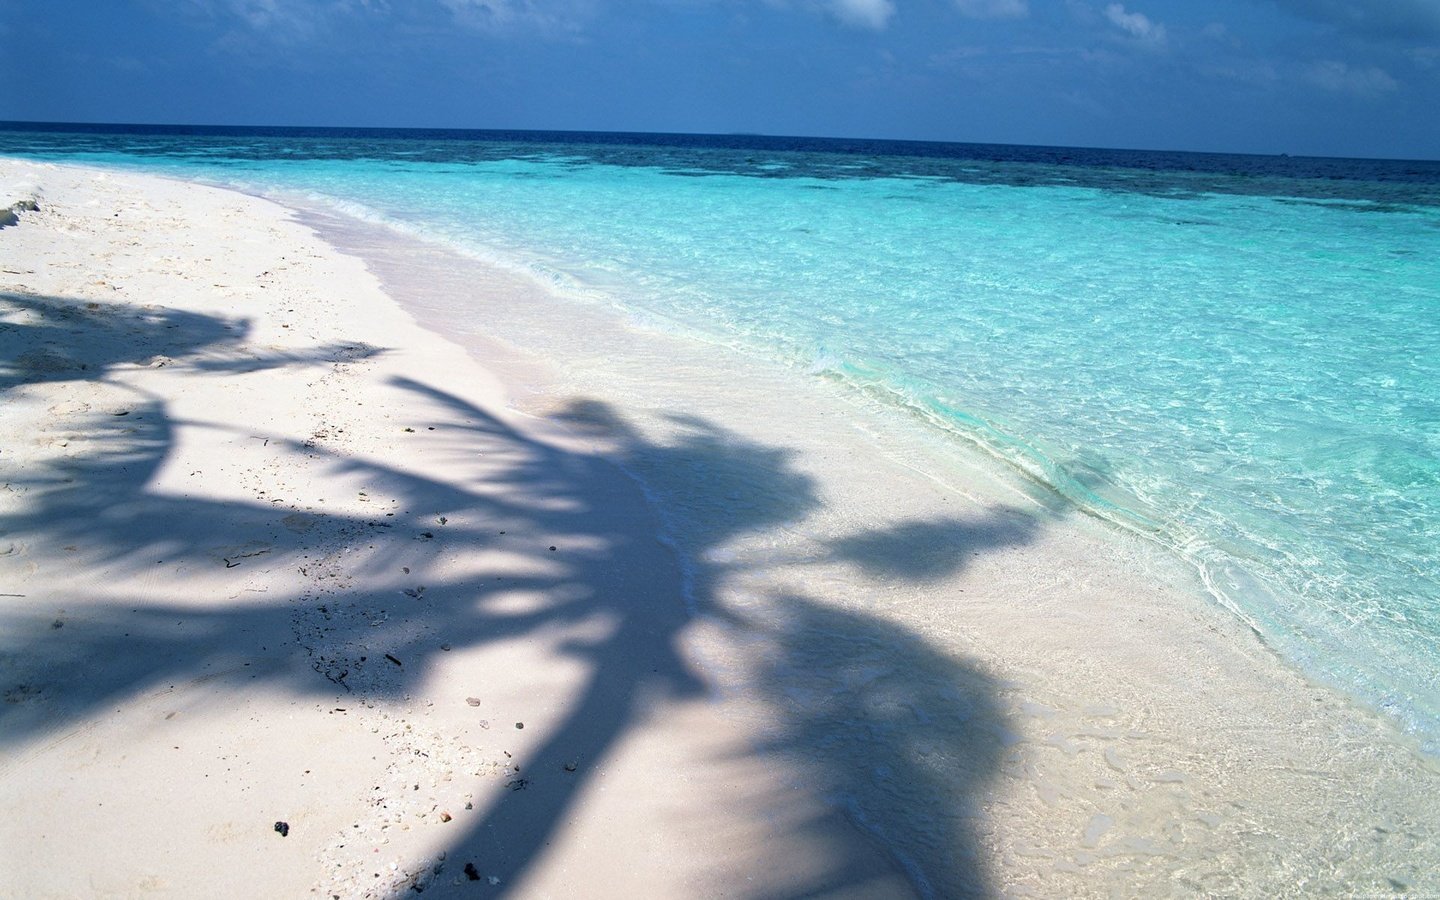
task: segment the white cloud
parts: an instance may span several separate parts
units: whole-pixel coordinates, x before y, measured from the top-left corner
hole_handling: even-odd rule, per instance
[[[227,5],[232,13],[254,28],[261,29],[276,27],[291,27],[310,24],[313,12],[308,5],[286,3],[281,0],[229,0]]]
[[[895,12],[893,0],[828,0],[826,6],[833,15],[841,21],[849,25],[876,30],[884,29]]]
[[[441,4],[452,13],[457,21],[464,25],[489,31],[504,30],[523,25],[538,26],[543,28],[568,27],[568,20],[563,11],[532,0],[440,0]]]
[[[215,20],[241,24],[254,31],[295,41],[319,34],[338,19],[357,14],[397,15],[422,9],[437,10],[461,27],[490,32],[522,30],[575,34],[598,14],[606,0],[415,0],[397,4],[392,0],[143,0],[153,5],[180,9]],[[759,0],[775,8],[812,10],[854,28],[878,31],[886,29],[897,12],[897,0]],[[1008,19],[1029,16],[1029,0],[949,0],[962,16],[978,19]],[[658,7],[714,6],[730,0],[648,0]],[[13,0],[0,0],[1,11]]]
[[[1440,64],[1440,46],[1416,48],[1410,51],[1409,56],[1411,60],[1416,66],[1426,69],[1432,69]]]
[[[1341,30],[1369,37],[1405,42],[1432,41],[1440,36],[1440,0],[1272,0],[1275,4],[1297,15],[1333,26]]]
[[[1271,89],[1278,85],[1284,77],[1283,73],[1272,64],[1265,61],[1240,60],[1223,63],[1200,64],[1196,70],[1204,76],[1236,82],[1241,84],[1264,89]]]
[[[1305,81],[1329,91],[1352,94],[1358,96],[1378,96],[1398,89],[1399,82],[1382,69],[1372,66],[1367,67],[1353,66],[1341,61],[1327,60],[1314,63],[1302,70],[1302,77]]]
[[[1247,49],[1247,43],[1242,37],[1234,32],[1226,25],[1220,22],[1210,22],[1201,28],[1200,35],[1214,44],[1230,50],[1243,51]]]
[[[897,11],[895,0],[820,0],[811,3],[847,25],[879,31],[885,29]],[[952,0],[954,7],[964,16],[977,19],[993,19],[1022,18],[1029,14],[1028,0]],[[784,0],[767,0],[775,5],[785,6]]]
[[[1027,0],[954,0],[955,5],[965,16],[981,19],[1021,18],[1027,16],[1029,12]]]
[[[160,7],[177,6],[182,13],[204,17],[215,21],[236,23],[281,41],[299,41],[321,34],[336,20],[358,13],[389,13],[388,0],[182,0],[178,3],[167,3],[162,0],[154,0],[152,4]]]
[[[156,5],[172,5],[215,21],[240,25],[273,41],[299,41],[324,35],[334,26],[346,20],[364,16],[387,18],[406,13],[413,17],[436,13],[463,27],[492,32],[526,29],[545,32],[574,33],[590,18],[600,0],[432,0],[395,4],[399,10],[392,9],[393,0],[149,0]]]
[[[1164,25],[1153,21],[1142,13],[1127,11],[1122,4],[1117,2],[1108,4],[1104,11],[1105,16],[1111,24],[1141,43],[1155,47],[1165,44],[1168,36]]]

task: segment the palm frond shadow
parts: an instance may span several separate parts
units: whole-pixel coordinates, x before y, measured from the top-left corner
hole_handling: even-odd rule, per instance
[[[697,613],[747,629],[768,643],[768,663],[752,682],[781,725],[757,741],[756,751],[794,769],[859,827],[843,831],[819,822],[807,824],[844,859],[846,841],[883,845],[921,895],[981,895],[988,891],[973,815],[979,792],[995,776],[1008,734],[995,685],[980,668],[892,620],[800,592],[769,598],[779,617],[761,622],[724,607],[718,587],[732,573],[702,552],[740,533],[785,526],[819,503],[787,448],[762,446],[697,415],[669,443],[650,442],[602,402],[579,398],[555,418],[571,425],[605,430],[610,449],[602,458],[538,438],[433,385],[400,379],[389,384],[435,423],[434,447],[445,459],[474,461],[464,477],[443,479],[274,435],[273,450],[333,474],[362,475],[375,494],[392,498],[393,516],[366,516],[299,510],[271,502],[196,498],[158,492],[152,483],[184,430],[205,424],[173,419],[161,397],[142,398],[125,417],[93,415],[84,424],[86,452],[25,484],[31,503],[0,516],[0,532],[74,549],[75,563],[134,578],[162,573],[175,584],[199,567],[233,573],[233,594],[188,600],[113,595],[69,614],[0,597],[0,691],[0,749],[19,747],[167,685],[204,678],[237,692],[268,690],[313,698],[355,694],[379,701],[408,694],[427,681],[446,647],[462,650],[601,618],[614,624],[599,637],[568,641],[558,650],[588,674],[528,765],[535,772],[557,771],[575,757],[591,761],[581,772],[494,797],[473,828],[453,838],[451,860],[482,853],[501,882],[491,896],[521,884],[597,767],[660,697],[702,697],[713,687],[684,660],[679,641]],[[65,366],[13,368],[6,388],[38,380],[106,379],[116,367],[163,356],[205,371],[244,335],[244,323],[159,309],[123,316],[121,324],[81,312],[64,299],[6,297],[31,319],[0,332],[7,359],[44,350],[56,333],[66,334]],[[1037,524],[1011,510],[971,520],[912,521],[834,541],[828,552],[864,570],[921,583],[956,573],[975,553],[1032,540]],[[617,468],[632,473],[663,469],[692,491],[729,499],[690,525],[689,571],[653,536],[662,530],[654,506]],[[285,596],[247,592],[264,573],[322,565],[355,550],[347,578]],[[520,561],[502,573],[443,569],[439,555],[490,549]],[[807,897],[845,886],[851,874],[841,864],[792,894]],[[549,598],[520,612],[498,600],[518,591]],[[266,366],[304,365],[336,351],[318,347],[316,354],[264,360]],[[754,896],[778,896],[761,881]],[[689,608],[678,588],[689,583]]]

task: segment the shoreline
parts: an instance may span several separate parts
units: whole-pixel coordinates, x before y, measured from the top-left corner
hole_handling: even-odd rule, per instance
[[[887,426],[911,429],[916,419],[945,431],[946,439],[964,442],[966,457],[984,456],[983,469],[1010,488],[1018,479],[1021,491],[1043,506],[1054,505],[1053,492],[1089,516],[1152,541],[1166,554],[1178,557],[1186,572],[1179,576],[1253,630],[1284,659],[1314,681],[1351,696],[1362,707],[1381,712],[1423,745],[1423,753],[1436,757],[1436,722],[1424,676],[1400,673],[1429,671],[1422,645],[1411,646],[1403,629],[1392,646],[1384,644],[1388,631],[1357,626],[1335,614],[1336,604],[1358,600],[1354,590],[1334,586],[1335,565],[1304,573],[1308,578],[1331,587],[1313,595],[1266,555],[1267,548],[1290,560],[1306,556],[1329,561],[1351,557],[1346,547],[1323,547],[1291,534],[1292,543],[1270,541],[1252,522],[1232,529],[1226,513],[1245,513],[1230,502],[1195,500],[1199,514],[1169,516],[1158,499],[1140,499],[1143,493],[1123,486],[1090,469],[1084,449],[1065,452],[1026,437],[1027,431],[1011,429],[993,401],[986,411],[954,410],[926,395],[906,394],[894,379],[852,368],[841,357],[798,357],[792,345],[759,346],[740,336],[714,330],[715,322],[680,321],[656,310],[654,285],[638,289],[650,299],[633,301],[624,282],[603,277],[606,241],[597,238],[595,264],[578,261],[587,244],[577,238],[576,258],[569,262],[531,254],[478,225],[474,237],[464,238],[453,220],[416,218],[392,204],[389,215],[371,207],[302,192],[299,202],[272,188],[273,200],[310,209],[320,206],[403,234],[405,240],[436,245],[489,267],[523,275],[516,283],[540,282],[540,303],[553,294],[556,307],[597,319],[621,321],[624,328],[673,336],[677,354],[698,343],[709,345],[713,358],[729,369],[784,368],[806,376],[791,378],[781,389],[795,395],[823,390],[808,382],[831,380],[889,410]],[[1387,622],[1425,621],[1424,611],[1402,592],[1392,597]],[[1373,560],[1354,571],[1356,585],[1364,584],[1365,569],[1383,570],[1387,554],[1378,550]],[[531,348],[543,345],[532,329],[519,339]],[[1056,460],[1064,457],[1074,461],[1076,477]],[[1190,461],[1196,466],[1216,465],[1202,454]],[[1389,592],[1371,583],[1371,597],[1382,598]],[[1303,506],[1292,508],[1290,517],[1301,522]],[[1360,603],[1361,615],[1374,609]],[[458,325],[436,327],[454,332]],[[1389,571],[1405,571],[1397,562]]]
[[[1424,545],[1414,530],[1396,535],[1398,522],[1410,519],[1406,509],[1388,507],[1400,494],[1380,485],[1372,495],[1378,508],[1351,504],[1348,511],[1295,497],[1294,471],[1272,470],[1277,496],[1261,503],[1277,516],[1252,518],[1254,500],[1267,496],[1269,485],[1250,476],[1233,485],[1204,478],[1191,486],[1185,473],[1197,465],[1207,477],[1231,467],[1243,472],[1274,465],[1273,448],[1258,448],[1250,461],[1201,447],[1197,454],[1174,453],[1173,438],[1190,431],[1183,420],[1118,445],[1097,434],[1094,454],[1086,442],[1064,441],[1070,417],[1102,425],[1116,409],[1099,400],[1092,406],[1082,393],[1040,420],[1010,420],[1010,398],[990,395],[978,384],[974,409],[966,401],[956,408],[925,392],[925,386],[946,380],[910,383],[901,371],[873,370],[878,386],[867,381],[863,352],[834,355],[801,342],[755,343],[746,326],[734,331],[694,313],[673,319],[645,266],[630,266],[625,277],[606,276],[608,258],[629,259],[624,243],[607,236],[608,225],[594,222],[569,235],[577,255],[557,254],[541,229],[535,242],[551,248],[539,249],[495,229],[495,221],[514,221],[523,232],[526,225],[500,195],[492,196],[493,210],[461,223],[443,193],[386,198],[383,187],[368,197],[318,172],[297,181],[277,170],[257,180],[207,164],[206,183],[239,190],[299,208],[338,211],[340,219],[358,218],[422,241],[432,241],[499,269],[539,280],[543,295],[559,294],[558,308],[600,306],[643,331],[654,328],[737,350],[740,369],[780,365],[835,380],[954,433],[999,460],[1006,481],[1012,468],[1095,516],[1137,530],[1198,571],[1200,589],[1262,635],[1262,639],[1312,679],[1354,697],[1361,706],[1384,712],[1436,757],[1440,723],[1429,697],[1430,650],[1409,623],[1427,623],[1423,575],[1413,577],[1418,594],[1400,573],[1424,571]],[[1053,366],[1062,384],[1088,382],[1097,398],[1109,392],[1093,373],[1108,369],[1102,362]],[[1152,447],[1159,465],[1135,467],[1124,446]],[[1014,380],[1017,397],[1034,388],[1027,373]],[[1150,399],[1169,409],[1187,406],[1162,394]],[[150,172],[139,158],[111,164]],[[1370,483],[1362,466],[1349,473],[1361,484]],[[1286,532],[1285,521],[1320,523]],[[1034,371],[1051,371],[1048,360],[1031,360]],[[548,202],[528,203],[543,220]],[[1013,404],[1016,411],[1035,405],[1022,397]],[[971,348],[972,364],[989,351]],[[670,277],[678,298],[688,293]],[[661,273],[671,272],[660,260],[653,260]],[[744,277],[734,285],[743,297]],[[1369,623],[1358,628],[1352,614]],[[1384,456],[1383,445],[1369,449]],[[1182,376],[1176,386],[1194,382]]]
[[[335,743],[333,703],[359,688],[375,705],[353,715],[397,784],[418,724],[449,757],[483,819],[450,806],[420,813],[392,873],[420,878],[446,850],[434,887],[461,891],[463,856],[500,823],[523,835],[495,877],[532,896],[608,871],[620,896],[626,871],[685,895],[867,886],[872,894],[1234,892],[1431,890],[1440,818],[1423,803],[1440,776],[1392,727],[1289,669],[1222,609],[1206,608],[1148,560],[1139,544],[1000,488],[941,442],[894,434],[874,407],[819,384],[787,408],[797,378],[727,366],[725,351],[635,329],[544,296],[536,285],[369,225],[296,217],[263,199],[109,170],[101,183],[47,189],[40,208],[0,235],[7,291],[109,305],[143,285],[156,289],[163,328],[182,312],[202,342],[155,370],[119,353],[129,339],[107,328],[104,378],[38,365],[5,399],[40,430],[46,409],[120,402],[116,384],[140,384],[164,429],[122,442],[90,420],[82,481],[113,477],[106,456],[145,470],[126,495],[62,505],[63,489],[37,489],[46,516],[7,507],[11,521],[50,541],[119,507],[181,504],[181,521],[237,512],[254,523],[184,541],[156,532],[188,561],[162,579],[127,563],[138,533],[112,530],[89,575],[66,568],[67,551],[28,540],[29,584],[147,600],[213,584],[256,552],[278,562],[233,596],[193,604],[207,624],[250,589],[284,596],[283,615],[256,616],[280,646],[268,660],[288,674],[255,693],[236,670],[222,679],[276,735],[297,701],[316,704],[299,727],[321,744]],[[46,706],[64,708],[73,682],[43,683],[72,652],[31,651],[7,677],[43,685],[11,704],[27,731],[4,751],[13,808],[36,806],[35,775],[74,768],[92,789],[116,774],[77,759]],[[120,649],[104,631],[129,619],[103,602],[7,621],[10,638],[85,637],[100,675]],[[232,432],[286,410],[272,437],[294,457],[246,461],[235,440],[185,438],[216,404],[237,404]],[[459,694],[465,677],[501,683],[508,712],[541,684],[542,714],[500,743]],[[216,742],[239,739],[207,672],[222,656],[200,654],[180,668]],[[167,211],[120,216],[132,251],[83,205],[131,196]],[[371,536],[394,533],[373,504],[385,496],[423,562],[397,574],[402,553]],[[53,840],[2,867],[41,887],[61,847]],[[380,633],[421,656],[422,678],[407,653],[340,678]],[[226,299],[207,281],[222,248],[255,280]],[[126,672],[104,694],[155,706],[156,672]],[[229,221],[245,247],[222,247],[220,225],[195,222],[199,199],[244,210]],[[325,788],[337,834],[364,802],[338,780]],[[584,740],[604,767],[575,788],[564,753]],[[261,471],[296,484],[280,504],[299,532],[254,492]],[[505,789],[503,750],[541,767],[533,785]],[[78,259],[23,241],[80,226]],[[403,448],[418,407],[442,430],[420,452]],[[60,181],[92,182],[95,170],[0,161]],[[44,271],[10,272],[14,242],[57,261]],[[67,726],[118,728],[91,704],[67,710]],[[196,493],[179,460],[229,472]],[[120,744],[145,748],[139,721],[118,713]],[[380,785],[359,756],[337,748],[345,773]],[[296,274],[269,264],[296,246],[312,255]],[[194,243],[167,262],[162,226]],[[295,857],[284,875],[316,884],[314,863]],[[241,840],[243,854],[273,851],[273,834]],[[324,580],[299,573],[323,543]],[[225,859],[217,841],[187,848],[205,860]],[[31,461],[78,455],[50,442]],[[298,790],[271,778],[270,800]],[[219,548],[219,572],[197,570]],[[534,834],[562,837],[547,854]],[[163,767],[161,746],[141,754]]]

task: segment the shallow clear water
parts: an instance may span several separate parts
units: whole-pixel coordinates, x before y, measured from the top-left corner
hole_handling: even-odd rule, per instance
[[[534,273],[557,288],[658,324],[706,335],[881,396],[1008,461],[1088,511],[1151,535],[1196,564],[1217,596],[1311,674],[1348,689],[1440,748],[1440,215],[1440,165],[855,142],[597,136],[243,132],[150,134],[0,132],[0,153],[125,165],[316,197]]]

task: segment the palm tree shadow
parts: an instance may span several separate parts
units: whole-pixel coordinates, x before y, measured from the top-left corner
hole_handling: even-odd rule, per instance
[[[473,475],[446,479],[273,436],[271,451],[339,474],[358,474],[396,502],[393,518],[305,512],[261,501],[217,500],[162,493],[152,484],[185,428],[157,397],[141,397],[124,417],[88,418],[88,451],[69,460],[64,471],[32,476],[28,507],[0,516],[0,529],[76,548],[77,563],[132,576],[161,561],[177,574],[202,566],[233,574],[235,594],[224,603],[187,603],[121,596],[55,627],[51,610],[0,605],[6,649],[1,669],[0,748],[22,745],[166,684],[209,678],[237,692],[266,689],[319,698],[347,694],[381,701],[412,693],[433,673],[443,653],[603,620],[612,624],[598,636],[566,638],[555,652],[585,669],[565,711],[525,762],[526,772],[555,773],[579,758],[586,763],[565,777],[535,778],[523,791],[494,792],[469,829],[449,842],[453,869],[475,858],[499,885],[431,881],[433,891],[468,896],[505,894],[523,885],[602,762],[665,699],[701,698],[713,687],[687,663],[679,644],[698,613],[758,633],[771,652],[752,684],[776,723],[755,750],[799,774],[858,827],[846,831],[818,821],[800,825],[843,860],[856,841],[884,850],[921,896],[979,895],[989,892],[974,810],[997,767],[1008,734],[994,683],[973,663],[944,651],[902,623],[855,609],[857,600],[789,593],[766,598],[779,617],[761,622],[725,607],[719,587],[734,572],[707,554],[737,534],[786,526],[818,507],[816,489],[786,448],[762,445],[699,415],[676,420],[681,433],[664,441],[650,440],[601,402],[579,398],[554,418],[604,436],[607,452],[598,457],[531,434],[438,387],[401,379],[388,385],[433,418],[448,460],[472,460]],[[310,364],[357,352],[352,345],[263,359],[235,353],[244,323],[149,309],[116,325],[56,298],[5,298],[32,318],[0,333],[9,358],[38,353],[3,388],[40,381],[109,379],[121,367],[161,357],[200,373]],[[955,574],[975,553],[1031,540],[1035,523],[1004,510],[969,520],[907,521],[833,541],[830,552],[867,572],[920,584]],[[242,588],[261,565],[279,570],[308,565],[335,548],[356,550],[354,580],[285,597],[247,598]],[[654,507],[624,473],[662,472],[689,497],[685,569],[671,549],[652,538],[662,529]],[[499,584],[493,572],[447,574],[413,587],[436,546],[463,553],[495,547],[525,562]],[[855,873],[840,862],[791,895],[812,896],[847,887]],[[520,591],[549,599],[519,612],[497,601]],[[761,880],[752,895],[777,896],[778,888]],[[412,580],[398,580],[402,564],[421,566]]]
[[[957,574],[971,558],[989,550],[1026,544],[1033,540],[1038,524],[1034,516],[1009,507],[998,507],[967,518],[952,517],[906,520],[893,525],[849,536],[832,542],[831,548],[836,558],[852,562],[869,575],[918,582],[936,581]]]
[[[778,723],[757,749],[793,769],[883,851],[921,897],[987,896],[991,892],[979,826],[984,822],[982,799],[1012,739],[993,678],[971,662],[944,652],[914,632],[867,612],[839,608],[800,595],[778,597],[779,625],[767,634],[769,664],[753,680]],[[840,864],[824,879],[794,894],[798,897],[844,892],[859,876]],[[823,819],[808,823],[820,841],[835,839],[835,829]],[[763,889],[754,896],[779,896]],[[858,846],[841,855],[857,855]]]
[[[86,302],[74,299],[7,292],[0,293],[0,392],[26,384],[65,381],[103,381],[120,367],[163,367],[177,362],[208,373],[245,373],[283,366],[354,360],[378,354],[381,350],[361,343],[325,345],[298,352],[274,351],[260,355],[244,347],[253,326],[247,318],[214,316],[150,304]]]
[[[90,302],[7,292],[0,295],[0,361],[0,390],[8,390],[23,384],[77,380],[102,380],[119,365],[154,365],[167,358],[185,358],[238,346],[250,328],[244,319],[226,319],[153,306]]]
[[[901,624],[817,598],[790,593],[773,597],[765,624],[726,608],[717,597],[729,565],[699,562],[734,534],[796,521],[817,504],[813,483],[790,465],[791,451],[759,445],[696,415],[671,416],[684,430],[680,439],[662,445],[647,440],[602,402],[580,398],[553,417],[611,441],[609,456],[627,470],[689,473],[675,489],[725,502],[689,501],[700,513],[684,525],[700,546],[689,548],[692,612],[735,624],[763,643],[765,664],[745,688],[758,692],[777,723],[754,749],[801,776],[855,827],[837,828],[834,816],[822,814],[788,826],[807,834],[813,846],[832,846],[828,870],[801,888],[759,880],[750,893],[756,897],[815,896],[852,889],[874,874],[862,860],[878,846],[921,896],[983,896],[990,893],[978,834],[980,798],[1012,739],[993,678],[972,663],[938,648]],[[1039,522],[1015,510],[1001,507],[970,519],[914,520],[832,541],[833,558],[848,560],[867,572],[923,583],[952,575],[983,550],[1030,542]],[[495,838],[520,832],[535,849],[544,844],[526,805],[511,794],[490,811],[472,839],[457,845],[462,857],[472,853],[509,884],[523,875],[528,853],[507,865],[497,860]],[[588,759],[599,759],[603,748],[578,739],[581,723],[598,712],[585,701],[538,755],[536,771],[554,771],[581,746]],[[678,627],[653,649],[668,662],[677,660]],[[640,692],[635,682],[610,688],[630,709]]]

